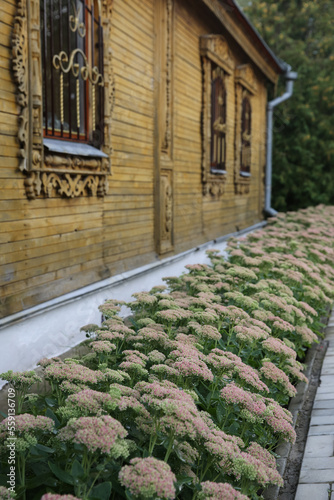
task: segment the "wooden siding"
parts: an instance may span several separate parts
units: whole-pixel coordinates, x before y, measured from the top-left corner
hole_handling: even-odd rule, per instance
[[[109,192],[105,197],[51,198],[27,199],[24,186],[24,174],[19,171],[18,144],[17,140],[19,108],[16,102],[16,86],[13,80],[11,57],[11,36],[16,8],[15,0],[2,0],[0,29],[0,317],[4,317],[111,276],[156,260],[154,181],[155,93],[154,74],[154,18],[155,0],[114,0],[112,16],[112,61],[115,84],[115,101],[112,119],[112,173],[109,179]],[[205,34],[221,32],[231,44],[231,54],[236,65],[248,63],[247,56],[229,37],[212,13],[199,1],[174,0],[173,113],[173,194],[174,254],[257,222],[262,218],[265,153],[266,94],[264,78],[256,72],[258,91],[252,98],[252,173],[249,194],[235,195],[234,180],[235,81],[232,75],[227,78],[228,103],[227,108],[227,177],[224,194],[218,198],[203,194],[201,177],[202,151],[201,123],[203,79],[198,37]]]

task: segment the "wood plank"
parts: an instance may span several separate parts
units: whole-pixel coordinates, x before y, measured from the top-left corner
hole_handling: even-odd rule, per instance
[[[18,221],[8,222],[3,222],[0,227],[0,233],[6,233],[12,231],[34,231],[37,229],[44,229],[51,232],[47,234],[55,234],[52,228],[57,226],[61,226],[72,225],[74,231],[77,230],[81,230],[81,225],[86,222],[92,219],[85,218],[84,221],[82,216],[79,214],[77,215],[69,215],[57,217],[38,218],[30,219],[26,219]],[[97,222],[102,218],[95,216],[93,220]],[[101,222],[99,222],[99,227],[101,227]]]
[[[117,40],[126,40],[124,41],[132,40],[131,44],[132,46],[134,41],[136,45],[136,49],[141,48],[151,48],[151,54],[153,49],[153,39],[154,35],[153,30],[153,22],[150,27],[147,23],[145,26],[142,22],[138,23],[138,19],[134,12],[130,13],[124,9],[123,11],[115,9],[113,9],[112,22],[113,27],[112,30]],[[119,34],[122,32],[125,37]],[[140,52],[142,56],[145,52]],[[136,52],[138,54],[137,49]]]
[[[113,149],[120,152],[127,153],[131,153],[138,154],[143,156],[153,158],[153,144],[148,142],[142,143],[144,142],[139,141],[134,138],[124,137],[118,133],[117,128],[113,126],[113,137],[114,135],[113,144]]]
[[[97,241],[102,241],[101,232],[100,228],[93,227],[84,231],[63,233],[59,233],[54,235],[49,235],[41,236],[38,238],[32,236],[23,240],[10,241],[1,245],[1,250],[3,254],[7,254],[24,250],[29,251],[39,247],[42,253],[42,248],[46,247],[50,247],[54,252],[62,250],[62,247],[67,246],[73,242],[80,241],[80,244],[89,245]]]
[[[16,312],[18,309],[18,304],[20,304],[20,310],[29,308],[35,305],[52,299],[61,295],[82,287],[99,280],[99,272],[95,270],[89,273],[78,273],[77,275],[68,277],[60,280],[53,281],[49,284],[47,284],[31,289],[33,290],[27,289],[19,294],[7,298],[0,303],[0,317]]]
[[[153,129],[153,120],[152,116],[148,116],[138,113],[133,110],[118,106],[115,110],[113,118],[113,121],[117,122],[117,128],[123,127],[125,126],[129,127],[129,134],[133,133],[135,135],[136,131],[144,136],[149,134],[152,141],[151,136]],[[148,133],[145,134],[144,131]]]
[[[152,30],[154,13],[153,10],[153,5],[151,1],[146,2],[141,0],[125,0],[120,3],[114,2],[113,11],[113,17],[116,12],[121,13],[129,19],[131,18],[140,19],[140,23],[143,31],[149,34]]]
[[[127,55],[124,51],[120,51],[120,53],[116,52],[113,58],[113,67],[115,79],[115,87],[117,84],[117,77],[120,75],[130,81],[135,85],[137,85],[146,89],[151,92],[152,90],[153,67],[147,63],[138,67],[138,64],[132,66],[128,63],[127,59]]]

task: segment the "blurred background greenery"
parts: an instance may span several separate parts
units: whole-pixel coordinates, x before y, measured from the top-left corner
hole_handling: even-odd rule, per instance
[[[293,71],[298,71],[298,79],[295,83],[293,96],[275,109],[274,122],[273,178],[272,206],[279,211],[293,210],[321,203],[334,205],[334,15],[334,0],[251,0],[238,0],[246,15],[277,56],[292,66]],[[284,92],[285,83],[282,77],[278,89],[278,95]]]

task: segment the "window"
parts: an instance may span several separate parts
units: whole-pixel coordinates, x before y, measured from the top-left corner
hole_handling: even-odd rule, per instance
[[[235,137],[235,149],[236,153],[234,175],[235,194],[247,194],[250,188],[252,169],[252,102],[257,91],[257,87],[254,72],[249,64],[237,66],[235,73],[235,88],[236,110]]]
[[[251,106],[249,97],[244,94],[242,102],[241,130],[241,157],[240,174],[250,174],[251,168]]]
[[[227,125],[227,119],[229,111],[227,104],[228,102],[228,80],[234,69],[234,64],[231,58],[227,43],[221,35],[205,35],[200,38],[200,52],[202,57],[203,71],[203,108],[202,113],[203,117],[202,140],[202,172],[203,194],[217,197],[224,193],[224,185],[228,171],[227,156],[229,146],[228,137],[229,131]]]
[[[211,173],[215,173],[222,174],[226,172],[226,92],[224,80],[224,72],[219,66],[213,66],[212,71],[211,96],[211,162],[210,160]]]
[[[114,92],[110,38],[112,3],[98,0],[18,0],[12,36],[13,72],[17,87],[20,116],[18,138],[20,145],[20,170],[26,175],[25,184],[27,198],[54,197],[104,196],[107,192],[110,169],[111,144],[110,139]]]
[[[104,84],[103,71],[103,35],[98,2],[93,0],[41,0],[41,25],[43,96],[43,126],[44,136],[49,138],[73,140],[77,142],[90,143],[99,148],[103,142],[103,88]]]

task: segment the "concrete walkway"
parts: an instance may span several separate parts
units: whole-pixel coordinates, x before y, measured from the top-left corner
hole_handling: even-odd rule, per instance
[[[334,500],[334,311],[333,309],[326,331],[326,340],[329,340],[329,345],[324,360],[321,373],[321,382],[317,390],[312,411],[310,425],[295,500]]]

